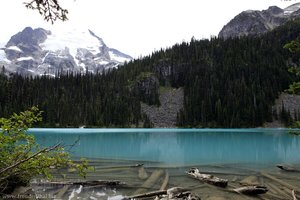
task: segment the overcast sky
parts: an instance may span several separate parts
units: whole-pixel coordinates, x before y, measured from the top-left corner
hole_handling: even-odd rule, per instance
[[[245,10],[263,10],[272,5],[276,5],[282,9],[292,4],[300,2],[300,0],[215,0],[59,0],[62,7],[69,9],[69,20],[66,22],[58,22],[53,25],[44,21],[37,11],[27,10],[22,2],[30,0],[1,0],[0,9],[1,26],[0,37],[0,43],[5,44],[11,36],[29,26],[34,28],[39,27],[50,29],[68,29],[76,27],[79,29],[90,29],[103,39],[108,46],[117,49],[134,57],[138,57],[142,55],[147,55],[156,50],[170,46],[183,41],[189,41],[193,36],[197,39],[206,38],[218,34],[222,27],[232,19],[236,15]]]

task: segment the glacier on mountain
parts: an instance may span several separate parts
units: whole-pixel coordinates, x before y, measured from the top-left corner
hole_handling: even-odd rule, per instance
[[[132,59],[131,57],[115,49],[109,48],[100,37],[90,30],[78,30],[74,29],[70,30],[46,30],[41,28],[33,29],[27,26],[24,30],[14,35],[7,43],[5,47],[1,48],[0,57],[0,62],[9,73],[18,73],[24,75],[41,75],[56,76],[57,74],[72,73],[84,73],[88,72],[93,73],[101,73],[110,69],[115,68]]]

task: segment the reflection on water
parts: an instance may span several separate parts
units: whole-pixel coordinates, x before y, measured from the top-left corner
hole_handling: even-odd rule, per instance
[[[59,142],[66,144],[73,144],[79,137],[79,141],[72,150],[73,157],[85,157],[94,159],[103,158],[121,160],[134,160],[151,161],[163,163],[167,165],[217,164],[232,163],[261,164],[288,163],[300,163],[300,137],[295,135],[288,134],[287,130],[281,129],[32,129],[29,131],[36,136],[37,141],[43,145],[52,145]]]

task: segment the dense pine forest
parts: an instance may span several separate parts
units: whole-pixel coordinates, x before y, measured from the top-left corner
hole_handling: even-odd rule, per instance
[[[261,126],[264,122],[272,120],[273,116],[272,106],[279,93],[285,90],[297,77],[288,71],[288,64],[293,61],[293,54],[282,47],[291,40],[300,39],[300,20],[289,22],[273,31],[259,37],[251,37],[233,38],[225,40],[220,38],[213,38],[205,40],[197,40],[193,39],[189,42],[183,42],[165,50],[160,50],[146,57],[132,61],[117,69],[101,74],[61,74],[54,78],[45,76],[37,77],[25,77],[15,74],[7,76],[3,66],[0,78],[0,117],[6,117],[13,113],[25,110],[32,106],[38,106],[43,112],[43,123],[38,126],[47,127],[77,127],[83,125],[94,127],[141,127],[150,125],[148,118],[141,111],[140,101],[159,106],[158,94],[159,90],[150,90],[152,98],[145,98],[145,92],[140,92],[139,84],[144,79],[155,77],[159,82],[159,86],[174,87],[184,87],[184,108],[178,113],[177,125],[181,127],[254,127]]]

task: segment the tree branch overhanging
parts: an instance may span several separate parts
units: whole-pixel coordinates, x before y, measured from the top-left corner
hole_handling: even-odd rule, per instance
[[[35,157],[40,155],[42,153],[46,153],[54,150],[60,147],[60,144],[56,144],[56,145],[51,147],[45,148],[35,153],[27,158],[24,159],[19,161],[12,165],[0,170],[0,175],[12,169],[29,160],[35,158]],[[1,178],[0,180],[2,180]]]
[[[44,17],[44,20],[49,21],[53,24],[57,19],[64,21],[65,21],[69,18],[67,18],[68,10],[61,7],[57,0],[32,0],[29,2],[24,2],[26,8],[36,10],[38,10],[40,14]]]

